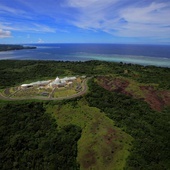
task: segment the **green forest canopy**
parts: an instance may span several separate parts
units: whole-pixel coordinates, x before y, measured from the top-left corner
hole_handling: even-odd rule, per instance
[[[141,99],[137,99],[128,95],[113,91],[110,92],[98,85],[95,78],[99,75],[111,75],[125,77],[139,83],[147,84],[157,84],[157,89],[170,91],[170,69],[158,67],[127,64],[96,61],[79,62],[45,61],[0,61],[0,75],[1,79],[0,84],[1,89],[18,85],[25,81],[29,81],[47,78],[54,78],[61,75],[80,75],[95,76],[89,82],[89,91],[84,97],[56,102],[22,101],[15,101],[11,102],[0,101],[0,140],[1,146],[0,161],[0,169],[30,169],[68,169],[69,166],[75,169],[79,169],[79,165],[76,160],[77,154],[77,142],[81,136],[81,128],[76,126],[70,125],[62,128],[57,126],[57,120],[52,114],[46,113],[46,106],[53,108],[54,105],[65,107],[69,103],[76,109],[78,101],[83,100],[91,107],[95,107],[99,109],[110,119],[115,122],[115,125],[133,137],[132,149],[130,150],[130,154],[126,162],[124,169],[131,170],[141,169],[142,170],[165,170],[170,169],[170,142],[169,126],[170,118],[170,107],[168,106],[159,112],[151,109],[147,103]]]

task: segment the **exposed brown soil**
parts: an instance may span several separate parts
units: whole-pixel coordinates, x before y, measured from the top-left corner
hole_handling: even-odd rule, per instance
[[[87,169],[92,166],[96,164],[95,152],[91,150],[92,151],[90,151],[83,156],[82,164],[84,169]]]
[[[152,86],[140,86],[140,89],[143,91],[145,91],[145,95],[146,93],[144,100],[149,104],[151,108],[155,110],[160,111],[167,105],[170,105],[170,92],[168,91],[162,91],[158,90],[160,91],[154,89]]]
[[[147,102],[153,110],[160,111],[165,107],[165,106],[170,105],[170,92],[165,90],[163,91],[159,90],[155,90],[153,86],[140,86],[140,90],[143,91],[145,95],[143,100]],[[132,96],[136,98],[140,98],[139,97],[135,97],[137,96],[131,92],[126,90],[126,89],[130,83],[126,80],[124,80],[120,78],[116,78],[101,76],[97,78],[100,86],[101,85],[104,89],[111,91],[113,91],[125,94],[126,95]]]
[[[115,90],[119,92],[125,91],[124,90],[129,84],[129,82],[125,80],[119,78],[111,79],[110,77],[106,77],[102,76],[100,77],[98,77],[99,82],[101,83],[102,87],[106,88],[105,89],[110,91]]]
[[[118,139],[118,136],[116,130],[112,128],[108,128],[107,131],[107,133],[104,137],[105,140],[107,144],[110,144],[113,140]]]
[[[162,98],[165,104],[166,105],[170,105],[170,91],[163,91],[161,92],[162,94]]]
[[[115,129],[111,128],[110,129],[108,126],[106,135],[103,136],[104,140],[105,143],[107,144],[105,148],[102,148],[102,155],[104,162],[106,165],[110,163],[114,158],[114,156],[118,150],[120,150],[121,147],[117,144],[116,143],[117,140],[121,140],[120,134],[118,134],[118,133]]]
[[[81,160],[81,162],[83,169],[91,169],[96,166],[97,161],[98,157],[101,157],[101,160],[105,166],[107,166],[112,162],[113,162],[114,157],[119,150],[123,148],[122,147],[119,143],[118,141],[122,140],[122,137],[118,131],[112,127],[108,127],[104,127],[105,131],[106,129],[106,133],[105,135],[101,135],[101,140],[96,140],[99,138],[95,138],[97,139],[87,147],[86,152],[82,157]],[[92,133],[96,133],[97,132],[99,127],[97,124],[101,123],[100,122],[100,120],[97,121],[93,123],[91,130]],[[100,153],[96,153],[94,149],[96,145],[101,146]],[[95,127],[96,126],[96,129]]]

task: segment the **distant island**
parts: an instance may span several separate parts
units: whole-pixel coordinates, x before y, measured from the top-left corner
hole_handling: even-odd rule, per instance
[[[0,44],[0,52],[3,51],[17,50],[28,49],[36,49],[36,47],[25,46],[21,45],[8,45]]]

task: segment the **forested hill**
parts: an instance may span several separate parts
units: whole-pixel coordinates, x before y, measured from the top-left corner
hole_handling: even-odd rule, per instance
[[[50,115],[45,113],[45,109],[43,107],[43,103],[35,102],[16,102],[6,104],[0,102],[0,119],[1,117],[0,126],[0,144],[0,169],[2,170],[17,169],[28,170],[32,169],[37,170],[51,170],[62,169],[60,170],[69,169],[78,169],[78,165],[76,161],[77,151],[77,141],[81,135],[81,130],[79,127],[71,125],[58,129],[58,126],[55,120]]]
[[[22,83],[27,83],[40,80],[49,80],[57,76],[84,75],[91,78],[88,82],[88,93],[81,97],[68,100],[56,101],[16,101],[18,100],[8,101],[0,100],[0,169],[14,169],[53,170],[57,169],[61,170],[66,169],[70,170],[74,169],[87,170],[91,169],[112,170],[170,170],[170,125],[170,68],[165,68],[150,66],[144,66],[129,64],[97,61],[77,62],[51,61],[29,61],[7,60],[0,60],[0,94],[3,95],[7,91],[19,86]]]
[[[27,47],[20,45],[10,45],[0,44],[0,51],[5,51],[16,50],[29,49],[36,49],[36,47],[31,47],[25,46]]]
[[[0,60],[0,77],[1,79],[0,84],[0,88],[4,88],[14,86],[22,83],[25,81],[31,81],[42,80],[51,78],[55,78],[57,76],[80,75],[94,76],[99,75],[115,75],[130,78],[141,83],[152,83],[159,84],[159,88],[164,88],[170,90],[170,68],[164,68],[152,66],[144,66],[132,64],[116,63],[111,62],[95,61],[96,60],[83,62],[55,61],[50,61],[18,60]]]

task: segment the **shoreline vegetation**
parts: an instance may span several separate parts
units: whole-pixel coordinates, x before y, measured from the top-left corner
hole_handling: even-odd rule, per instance
[[[87,81],[87,93],[71,99],[48,101],[34,99],[30,100],[17,100],[9,101],[0,99],[0,144],[0,169],[51,169],[49,170],[62,169],[89,170],[89,169],[122,170],[153,170],[165,170],[170,169],[170,142],[170,128],[169,124],[170,120],[170,68],[151,66],[145,66],[134,64],[129,64],[99,61],[96,60],[83,62],[59,61],[9,60],[0,60],[0,93],[14,93],[16,87],[23,83],[28,84],[35,81],[54,79],[57,75],[61,77],[70,76],[85,75],[92,78]]]
[[[0,44],[0,53],[2,51],[6,51],[17,50],[30,49],[36,49],[37,47],[28,46],[18,45],[10,45]]]

